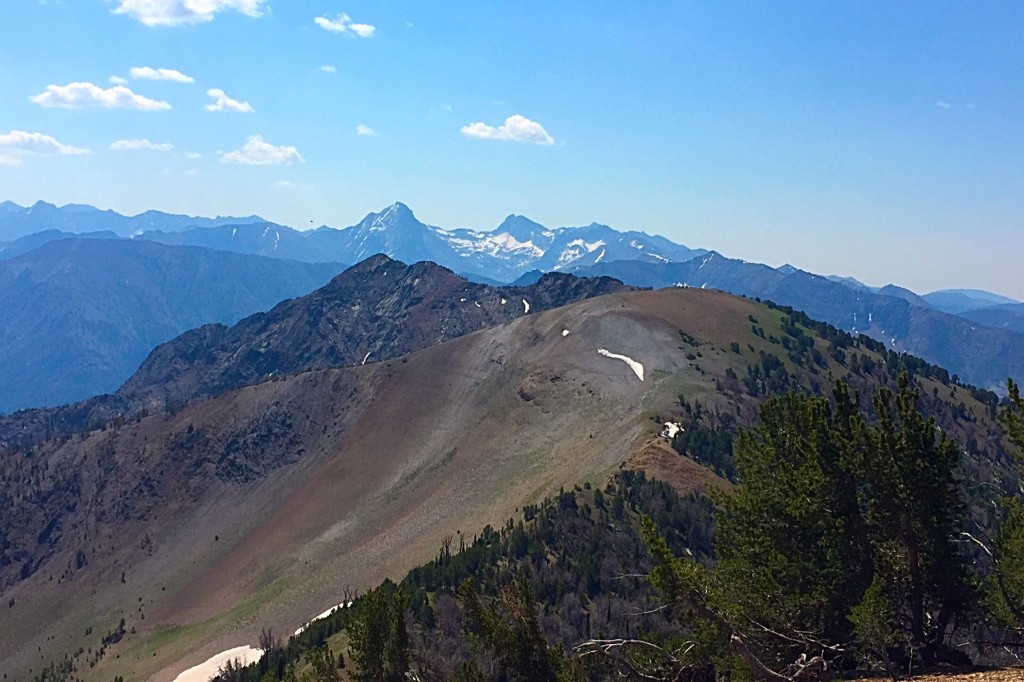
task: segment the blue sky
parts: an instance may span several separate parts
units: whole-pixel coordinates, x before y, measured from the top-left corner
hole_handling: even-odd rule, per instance
[[[386,2],[237,0],[7,0],[0,9],[0,199],[82,202],[133,214],[150,208],[195,214],[257,214],[295,227],[344,226],[398,199],[426,222],[446,227],[494,228],[508,213],[519,213],[550,226],[601,223],[662,234],[682,243],[774,265],[788,262],[813,271],[851,275],[875,285],[891,281],[920,291],[957,286],[981,287],[1024,299],[1024,3],[866,2]]]

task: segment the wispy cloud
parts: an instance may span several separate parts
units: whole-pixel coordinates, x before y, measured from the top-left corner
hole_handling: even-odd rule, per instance
[[[254,165],[289,165],[295,162],[302,162],[303,158],[294,146],[276,146],[264,141],[261,135],[253,135],[248,138],[245,144],[241,149],[221,154],[221,162],[227,164]]]
[[[299,185],[297,182],[289,180],[280,180],[275,183],[277,187],[292,189],[299,187]]]
[[[356,23],[351,20],[348,14],[340,13],[333,19],[323,16],[315,18],[314,22],[323,29],[334,33],[355,35],[364,38],[371,38],[375,33],[375,26],[363,23]]]
[[[115,14],[127,15],[148,26],[175,26],[210,22],[218,12],[233,10],[251,17],[261,17],[268,0],[119,0],[118,7],[111,11]]]
[[[541,124],[519,115],[514,115],[507,118],[503,124],[497,127],[480,122],[472,123],[461,128],[460,132],[465,136],[480,139],[517,142],[548,146],[555,144],[555,140],[544,128]]]
[[[168,152],[174,150],[174,145],[169,143],[154,143],[146,139],[122,139],[114,142],[109,145],[109,149],[115,151],[130,151],[149,150],[163,152]]]
[[[124,85],[128,83],[127,79],[120,76],[111,76],[108,80],[111,84],[120,85]]]
[[[39,154],[82,155],[92,154],[90,150],[76,147],[62,143],[51,136],[42,133],[13,130],[6,134],[0,134],[0,165],[15,166],[22,165],[22,156]]]
[[[936,106],[941,109],[946,110],[951,109],[953,105],[951,103],[944,101],[940,100],[936,102]]]
[[[33,103],[46,107],[77,109],[88,107],[131,109],[145,111],[169,110],[172,106],[164,101],[151,99],[135,93],[123,84],[105,89],[90,82],[75,82],[64,86],[49,85],[44,92],[30,98]]]
[[[356,134],[360,136],[374,137],[379,136],[379,132],[368,126],[362,124],[356,125]]]
[[[223,90],[219,89],[211,89],[207,91],[207,95],[212,98],[214,102],[205,106],[205,110],[213,112],[226,112],[251,113],[255,110],[249,103],[235,100],[227,96]]]
[[[130,70],[131,77],[135,79],[158,80],[170,81],[189,84],[194,83],[195,79],[179,71],[174,69],[143,67],[132,67]]]
[[[332,65],[324,65],[319,68],[319,70],[326,73],[335,74],[337,73],[337,68]]]
[[[190,151],[185,154],[185,158],[191,160],[196,160],[204,158],[201,153]]]

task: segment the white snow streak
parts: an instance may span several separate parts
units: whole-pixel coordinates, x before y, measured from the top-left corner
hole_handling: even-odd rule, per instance
[[[295,631],[295,637],[300,634],[314,622],[326,618],[334,613],[338,610],[345,608],[351,608],[353,604],[352,600],[347,602],[343,602],[326,610],[317,616]]]
[[[672,422],[665,422],[661,434],[662,436],[672,440],[677,433],[684,430],[680,424]]]
[[[263,651],[250,646],[241,646],[217,654],[206,661],[181,673],[175,678],[173,682],[208,682],[217,676],[219,668],[229,661],[238,659],[244,666],[258,661],[262,657]]]
[[[568,329],[564,329],[562,332],[562,337],[563,337],[567,336],[570,332]]]
[[[624,361],[634,372],[642,382],[644,380],[644,368],[642,364],[626,356],[612,353],[607,350],[602,348],[597,351],[600,355],[607,357]]]
[[[524,314],[528,314],[530,309],[530,305],[529,302],[524,299],[523,298],[524,310]]]
[[[372,351],[370,352],[368,352],[364,357],[361,363],[361,365],[365,365]]]

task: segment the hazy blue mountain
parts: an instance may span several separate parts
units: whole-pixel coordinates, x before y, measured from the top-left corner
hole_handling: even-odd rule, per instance
[[[6,200],[0,207],[0,241],[11,241],[31,234],[48,230],[57,230],[72,233],[111,231],[123,238],[144,230],[177,231],[192,227],[214,227],[219,225],[264,222],[256,216],[244,217],[226,217],[208,218],[171,214],[151,210],[135,216],[125,216],[110,210],[101,210],[88,205],[72,204],[60,207],[40,200],[28,208]]]
[[[511,284],[517,286],[527,286],[536,282],[545,274],[539,270],[535,269],[524,273]]]
[[[136,237],[137,240],[147,240],[170,245],[197,246],[236,253],[288,259],[311,263],[338,262],[349,263],[341,257],[333,258],[326,254],[302,232],[287,227],[265,222],[247,224],[227,225],[205,228],[195,228],[177,232],[155,231],[146,231]]]
[[[0,244],[0,260],[7,260],[32,251],[49,242],[61,239],[79,238],[84,239],[119,239],[117,235],[111,231],[91,232],[79,234],[70,233],[57,230],[46,230],[21,237],[10,242]]]
[[[934,307],[926,299],[915,293],[905,288],[891,284],[887,284],[874,292],[880,295],[900,298],[914,305],[930,308]]]
[[[906,351],[947,368],[969,382],[995,390],[1005,390],[1006,377],[1024,378],[1024,334],[1016,332],[1010,323],[996,328],[917,303],[920,297],[896,287],[890,288],[887,295],[851,286],[796,269],[788,273],[763,265],[726,258],[714,252],[685,262],[654,264],[636,260],[605,263],[573,270],[574,274],[585,276],[611,276],[631,285],[655,288],[682,286],[718,289],[753,298],[766,299],[801,310],[813,318],[827,322],[845,331],[864,334],[881,341],[894,351]]]
[[[986,326],[1004,329],[1024,334],[1024,303],[1006,303],[998,305],[961,312],[960,316]]]
[[[250,314],[270,308],[282,300],[309,293],[329,281],[342,267],[329,264],[318,265],[189,247],[169,246],[143,241],[79,239],[59,239],[10,260],[0,261],[0,339],[0,413],[32,406],[57,405],[114,390],[133,373],[154,347],[194,327],[213,322],[231,324]]]
[[[1003,304],[1015,304],[1020,302],[1010,298],[982,290],[972,289],[948,289],[929,293],[922,296],[934,307],[942,311],[956,314]]]
[[[868,290],[874,292],[878,291],[878,287],[870,287],[857,279],[852,277],[848,277],[832,275],[827,275],[826,278],[832,281],[854,288]]]

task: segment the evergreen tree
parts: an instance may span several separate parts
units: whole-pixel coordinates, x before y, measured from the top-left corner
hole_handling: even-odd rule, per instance
[[[307,654],[306,658],[312,669],[312,676],[308,678],[309,682],[341,682],[341,678],[335,666],[335,661],[329,647],[325,645],[312,650]]]
[[[898,377],[899,391],[896,395],[884,387],[876,391],[873,402],[877,423],[872,426],[859,473],[861,506],[866,510],[875,575],[885,579],[897,613],[908,618],[910,642],[927,665],[943,652],[948,628],[956,615],[965,611],[976,597],[965,557],[961,553],[958,539],[966,518],[966,507],[957,480],[960,446],[937,427],[934,418],[925,418],[917,408],[918,390],[911,388],[905,374]]]
[[[557,682],[562,657],[548,647],[537,620],[536,603],[529,583],[521,579],[515,580],[501,590],[499,599],[485,603],[477,591],[473,580],[469,577],[459,586],[458,595],[464,611],[468,633],[477,646],[493,653],[501,664],[507,679],[512,681],[521,680],[525,682]]]
[[[994,539],[992,551],[995,567],[988,593],[989,607],[997,622],[1020,632],[1024,632],[1024,505],[1017,490],[1015,495],[1007,494],[1002,501],[1007,514]],[[1009,402],[999,416],[1009,439],[1016,449],[1013,453],[1019,476],[1024,477],[1024,400],[1016,383],[1008,380]]]
[[[736,462],[741,484],[733,494],[722,499],[716,534],[718,577],[724,602],[734,604],[755,641],[776,666],[786,665],[805,649],[808,638],[837,643],[851,639],[851,625],[847,617],[871,582],[870,553],[866,544],[866,525],[857,500],[857,482],[850,465],[861,458],[866,427],[844,385],[836,386],[834,407],[825,399],[792,393],[766,401],[761,407],[761,425],[742,433],[737,443]]]
[[[408,635],[405,622],[406,599],[404,593],[396,588],[390,581],[386,581],[382,586],[366,594],[348,625],[353,659],[357,668],[354,678],[363,682],[396,682],[404,679],[410,663]]]
[[[967,513],[957,480],[960,448],[917,409],[917,394],[904,374],[898,379],[899,391],[877,390],[870,419],[856,408],[858,401],[843,383],[836,384],[831,401],[796,393],[770,399],[761,406],[761,425],[741,433],[735,450],[739,488],[721,499],[716,536],[717,567],[710,571],[683,560],[668,561],[662,546],[647,539],[659,566],[654,575],[661,590],[694,619],[690,626],[717,633],[719,654],[709,646],[708,661],[728,650],[743,660],[754,675],[771,678],[777,670],[794,679],[816,674],[814,653],[821,654],[820,664],[842,665],[852,652],[872,652],[891,669],[915,661],[929,665],[947,652],[945,643],[956,617],[971,607],[976,594],[958,540]]]

